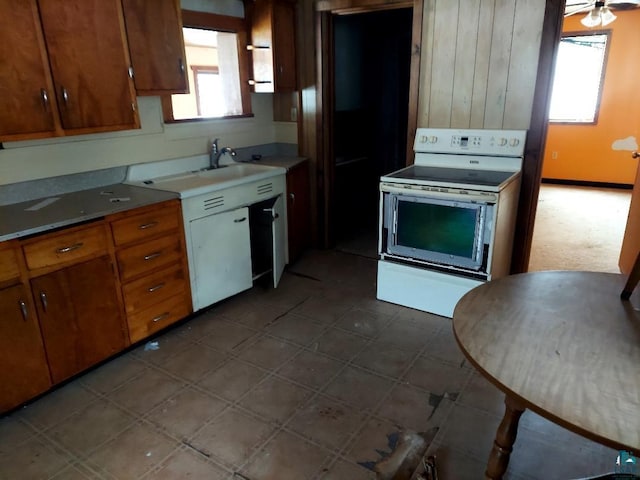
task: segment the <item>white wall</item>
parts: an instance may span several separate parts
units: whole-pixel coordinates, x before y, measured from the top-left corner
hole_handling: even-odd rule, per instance
[[[159,97],[137,97],[142,129],[137,130],[4,143],[5,150],[0,150],[0,185],[146,162],[191,156],[206,153],[211,139],[218,136],[222,144],[238,148],[277,142],[297,143],[297,133],[296,124],[280,123],[273,122],[272,94],[252,94],[252,106],[254,118],[220,119],[169,125],[164,125]],[[183,0],[184,9],[202,10],[237,16],[243,16],[242,2],[238,0]]]

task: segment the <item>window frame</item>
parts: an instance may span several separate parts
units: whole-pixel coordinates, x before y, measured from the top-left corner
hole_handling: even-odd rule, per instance
[[[608,60],[612,36],[612,29],[599,29],[597,30],[584,30],[567,32],[563,32],[561,36],[560,42],[567,37],[577,37],[601,35],[606,36],[606,44],[602,62],[602,66],[599,85],[599,89],[595,107],[594,117],[592,121],[582,121],[578,120],[574,121],[568,120],[554,120],[550,118],[550,111],[548,120],[550,124],[559,125],[597,125],[600,111],[603,92],[604,91],[606,71],[608,64]],[[554,69],[554,78],[551,80],[555,80],[555,66]]]
[[[209,117],[182,119],[174,119],[171,95],[163,95],[161,99],[164,121],[171,124],[240,118],[253,117],[251,106],[249,79],[249,57],[247,52],[248,38],[248,25],[245,18],[222,15],[189,10],[182,10],[182,28],[195,28],[233,33],[237,35],[241,103],[243,113],[239,115],[234,115],[218,117]]]

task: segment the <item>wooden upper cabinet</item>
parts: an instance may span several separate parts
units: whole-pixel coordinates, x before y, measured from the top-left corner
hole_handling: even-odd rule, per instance
[[[54,91],[44,44],[36,0],[0,0],[0,141],[52,136],[56,130],[58,117]]]
[[[120,0],[38,0],[45,39],[63,128],[78,133],[137,128],[139,124],[136,108],[135,90],[130,75],[130,61]]]
[[[122,0],[130,52],[134,70],[134,81],[138,95],[158,95],[172,93],[188,93],[188,84],[182,26],[180,4],[179,0]]]
[[[255,92],[288,92],[296,90],[295,14],[295,2],[288,0],[256,0],[251,6],[251,42],[250,49],[252,54],[253,78],[250,82],[253,86]]]

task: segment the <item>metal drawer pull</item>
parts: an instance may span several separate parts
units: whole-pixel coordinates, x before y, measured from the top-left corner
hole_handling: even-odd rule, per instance
[[[45,313],[48,307],[48,302],[47,297],[45,292],[40,292],[40,297],[43,308]]]
[[[165,285],[165,283],[161,283],[157,285],[152,287],[148,288],[148,292],[151,293],[156,291],[164,287]]]
[[[241,217],[243,218],[235,219],[234,218],[234,223],[240,223],[245,221],[246,219],[246,217]]]
[[[62,94],[62,98],[66,106],[69,100],[69,96],[68,92],[66,88],[62,87],[61,92]]]
[[[28,318],[28,312],[26,304],[24,301],[20,300],[19,303],[20,308],[22,313],[23,319],[26,321]]]
[[[178,61],[178,67],[180,72],[183,73],[185,72],[185,66],[182,58],[179,58]]]
[[[152,319],[152,322],[155,323],[164,319],[170,316],[170,312],[166,312]]]
[[[46,89],[42,88],[40,92],[43,105],[45,109],[48,109],[49,99]]]
[[[140,225],[139,225],[138,229],[143,230],[154,227],[159,224],[158,223],[157,221],[153,221],[148,223]]]
[[[62,253],[67,253],[78,249],[82,247],[84,243],[80,242],[79,242],[75,244],[70,246],[64,247],[57,249],[57,253],[64,254]]]
[[[158,257],[163,253],[161,252],[155,252],[144,256],[144,260],[146,261],[154,259]]]

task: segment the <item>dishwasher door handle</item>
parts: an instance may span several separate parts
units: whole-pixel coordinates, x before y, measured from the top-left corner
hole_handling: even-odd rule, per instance
[[[234,218],[234,223],[240,223],[246,221],[247,217],[241,217],[243,218],[235,219]]]

